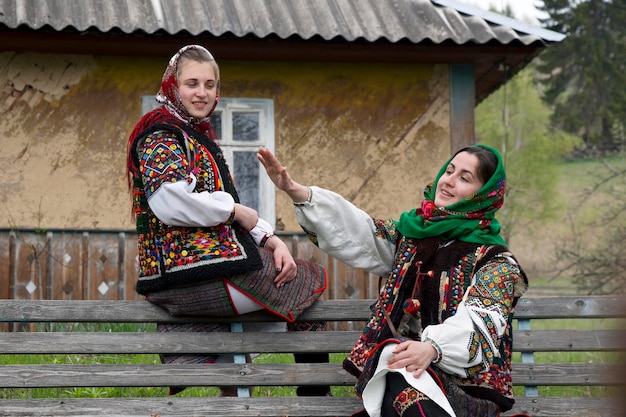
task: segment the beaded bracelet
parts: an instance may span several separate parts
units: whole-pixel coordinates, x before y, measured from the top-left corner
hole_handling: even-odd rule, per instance
[[[272,233],[268,233],[264,235],[264,236],[261,240],[259,244],[260,247],[264,247],[269,239],[273,236],[276,236]]]
[[[229,225],[233,223],[235,219],[235,208],[232,210],[229,217],[225,223],[227,225]]]

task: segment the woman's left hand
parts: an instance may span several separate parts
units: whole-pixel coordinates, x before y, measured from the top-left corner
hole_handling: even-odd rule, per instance
[[[303,202],[307,201],[309,194],[309,189],[293,180],[286,169],[269,149],[262,147],[257,151],[257,158],[261,163],[265,169],[269,177],[276,186],[279,189],[287,193],[293,202]]]
[[[398,369],[405,368],[409,372],[413,372],[413,376],[417,378],[423,373],[438,356],[436,349],[432,345],[423,342],[410,340],[401,343],[397,345],[393,352],[395,354],[388,360],[388,367],[391,369]]]
[[[273,250],[274,261],[279,272],[274,280],[274,284],[279,288],[286,283],[296,278],[297,268],[294,258],[286,245],[278,236],[274,235],[266,242],[265,247]]]

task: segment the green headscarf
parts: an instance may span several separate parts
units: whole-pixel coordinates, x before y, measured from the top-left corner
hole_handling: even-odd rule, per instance
[[[494,215],[503,204],[506,185],[506,173],[500,154],[494,149],[485,145],[473,145],[490,151],[497,157],[497,166],[491,178],[474,194],[465,199],[448,206],[440,208],[435,207],[434,202],[436,185],[454,156],[449,159],[441,168],[433,184],[429,184],[424,191],[425,199],[422,203],[421,207],[402,214],[396,223],[396,227],[401,234],[410,238],[423,238],[439,236],[446,240],[458,240],[470,243],[507,245],[499,234],[501,226]]]

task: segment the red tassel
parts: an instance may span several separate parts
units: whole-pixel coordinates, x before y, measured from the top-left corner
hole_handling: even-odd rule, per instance
[[[403,310],[406,314],[415,315],[419,310],[421,305],[418,299],[408,299],[404,301],[403,306]]]

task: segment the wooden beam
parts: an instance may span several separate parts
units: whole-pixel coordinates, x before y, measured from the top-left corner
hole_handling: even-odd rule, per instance
[[[474,74],[474,64],[452,64],[450,67],[450,116],[451,154],[463,147],[475,143],[474,124],[475,93]]]

